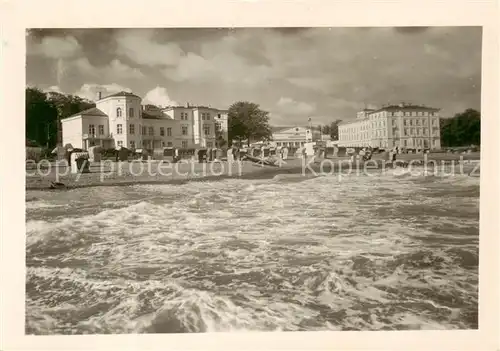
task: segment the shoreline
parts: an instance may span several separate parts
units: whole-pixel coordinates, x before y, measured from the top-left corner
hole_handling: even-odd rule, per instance
[[[53,174],[44,176],[25,176],[25,191],[56,191],[105,186],[124,186],[157,184],[162,185],[183,185],[190,182],[210,182],[228,179],[243,179],[248,180],[257,179],[271,179],[278,175],[284,174],[301,175],[305,177],[317,177],[316,173],[334,175],[361,174],[370,170],[407,169],[404,164],[410,162],[406,160],[397,160],[395,164],[404,166],[393,168],[382,160],[376,159],[366,163],[362,162],[348,163],[346,159],[321,159],[314,162],[305,162],[301,159],[291,159],[283,166],[264,166],[249,162],[241,162],[237,173],[233,168],[227,172],[216,174],[196,175],[198,171],[214,166],[209,164],[184,164],[190,166],[194,174],[153,175],[148,173],[137,175],[121,171],[106,173],[102,171],[94,171],[89,173],[60,175]],[[461,163],[456,160],[440,160],[435,162],[438,170],[443,169],[447,166],[454,165],[454,174],[461,171],[469,176],[479,176],[480,172],[479,160],[465,160]],[[425,169],[425,163],[411,164],[412,168]],[[58,188],[51,188],[50,184],[55,181],[65,184]],[[433,161],[428,161],[428,170],[434,170]],[[229,165],[223,162],[219,164],[221,169]],[[148,167],[160,164],[158,163],[149,163]],[[343,173],[347,169],[350,173]],[[470,172],[477,172],[471,175]]]

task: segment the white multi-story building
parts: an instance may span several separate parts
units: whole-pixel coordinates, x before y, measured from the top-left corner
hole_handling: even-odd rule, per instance
[[[396,146],[410,148],[437,149],[441,149],[439,117],[439,109],[423,106],[415,105],[402,104],[386,106],[377,110],[369,109],[365,109],[357,113],[357,118],[352,121],[347,121],[339,124],[339,146],[350,147],[364,147],[369,146],[383,148],[391,148]]]
[[[227,141],[227,121],[228,117],[227,111],[203,106],[177,106],[162,108],[152,105],[142,105],[140,96],[126,92],[121,92],[96,100],[97,106],[61,120],[63,145],[70,144],[76,148],[86,149],[91,146],[99,145],[105,148],[121,147],[154,149],[172,146],[181,148],[216,147],[216,126],[219,125],[222,137]]]

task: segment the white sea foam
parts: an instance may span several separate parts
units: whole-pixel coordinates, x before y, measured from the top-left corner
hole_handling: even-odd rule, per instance
[[[461,328],[474,326],[477,321],[477,297],[478,181],[460,177],[396,177],[390,174],[376,173],[371,176],[347,175],[340,181],[334,176],[312,178],[304,182],[288,182],[281,178],[261,181],[234,179],[211,183],[201,182],[180,185],[141,185],[130,187],[105,188],[89,196],[83,189],[72,191],[80,200],[67,203],[67,213],[76,213],[83,208],[94,210],[62,219],[49,204],[59,204],[68,195],[38,194],[35,202],[42,201],[50,206],[27,213],[27,331],[33,333],[84,333],[288,330]]]

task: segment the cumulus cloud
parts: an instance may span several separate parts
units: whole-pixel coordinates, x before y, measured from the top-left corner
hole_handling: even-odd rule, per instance
[[[52,40],[38,36],[35,41],[28,37],[28,51],[46,52],[44,60],[39,55],[28,61],[27,79],[37,84],[67,86],[53,79],[54,72],[48,69],[47,57],[61,59],[68,68],[57,70],[71,75],[72,90],[86,82],[113,82],[131,87],[139,94],[144,94],[156,85],[169,87],[168,92],[181,101],[205,101],[213,105],[226,105],[239,100],[249,100],[270,108],[272,119],[299,121],[306,116],[319,116],[328,124],[330,118],[347,120],[355,117],[357,109],[372,104],[379,106],[385,103],[414,102],[442,108],[445,115],[452,115],[465,107],[480,108],[481,64],[481,29],[470,27],[430,27],[426,28],[359,28],[241,29],[223,30],[191,29],[186,31],[170,29],[160,30],[142,29],[128,30],[115,30],[104,35],[94,33],[91,40],[82,40],[80,31],[66,31],[58,37],[65,42],[57,54]],[[164,104],[171,100],[168,94],[160,89],[150,96]],[[103,66],[104,57],[112,63]],[[86,46],[79,49],[78,42]],[[101,62],[100,66],[95,66],[94,62]]]
[[[132,92],[131,89],[114,83],[110,84],[107,84],[85,83],[73,94],[89,100],[94,101],[98,99],[99,92],[101,91],[102,97],[123,91]]]
[[[69,63],[69,66],[77,69],[82,74],[88,77],[99,77],[105,80],[112,81],[118,79],[136,79],[143,78],[144,74],[137,68],[133,68],[123,63],[117,59],[112,60],[108,65],[98,67],[91,64],[87,57],[83,57],[73,61]]]
[[[158,86],[146,93],[143,100],[145,103],[149,103],[158,106],[178,106],[179,104],[175,101],[170,99],[166,88]]]
[[[136,63],[150,66],[161,65],[172,65],[177,64],[183,54],[183,51],[177,43],[159,43],[154,40],[154,30],[146,29],[140,29],[138,30],[125,30],[116,35],[117,50],[117,54],[125,56]]]
[[[278,109],[283,112],[283,114],[301,115],[305,115],[313,113],[317,108],[312,104],[301,101],[297,101],[291,98],[287,97],[281,97],[277,103]]]
[[[82,49],[80,45],[77,41],[73,36],[57,37],[48,36],[43,38],[39,43],[28,43],[28,54],[37,55],[41,55],[50,58],[58,59],[69,58],[74,57],[81,53]]]

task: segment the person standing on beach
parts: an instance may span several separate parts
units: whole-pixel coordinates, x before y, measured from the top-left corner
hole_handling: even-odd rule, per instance
[[[397,155],[398,151],[398,147],[396,146],[392,153],[392,162],[395,162],[396,160]]]

